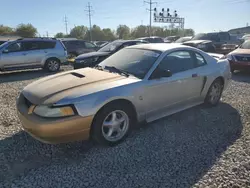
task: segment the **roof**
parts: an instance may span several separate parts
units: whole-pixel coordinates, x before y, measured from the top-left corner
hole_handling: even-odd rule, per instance
[[[128,48],[134,49],[132,48],[142,49],[155,50],[164,52],[171,49],[176,48],[195,49],[192,47],[188,47],[190,46],[183,45],[176,43],[151,43],[147,44],[143,44],[135,45],[127,47]]]

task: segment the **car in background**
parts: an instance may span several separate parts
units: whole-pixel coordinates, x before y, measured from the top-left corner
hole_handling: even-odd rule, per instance
[[[164,43],[164,42],[163,38],[155,36],[150,36],[152,37],[146,37],[138,38],[135,40],[140,40],[149,42],[150,43]]]
[[[247,34],[243,36],[242,39],[243,41],[250,40],[250,34]]]
[[[230,53],[226,56],[230,63],[231,69],[232,73],[233,72],[236,70],[246,70],[250,71],[250,40],[249,40],[247,41],[246,41],[235,50]]]
[[[189,41],[194,37],[192,36],[185,36],[187,37],[182,37],[178,39],[175,41],[173,42],[176,43],[180,43],[181,44],[185,42]]]
[[[226,54],[237,48],[235,47],[241,43],[240,40],[234,39],[234,37],[231,37],[229,33],[227,32],[213,32],[211,33],[201,33],[196,35],[189,41],[182,43],[185,45],[191,46],[202,50],[206,52],[225,54]]]
[[[65,38],[66,39],[60,39],[63,43],[67,50],[68,54],[68,59],[71,59],[76,57],[81,54],[97,51],[98,49],[98,47],[94,44],[90,42],[88,42],[84,40],[73,39],[69,39]]]
[[[128,46],[145,43],[149,43],[147,41],[139,40],[116,40],[106,45],[100,49],[96,52],[86,53],[88,54],[83,54],[75,58],[75,60],[73,64],[75,70],[76,69],[87,67],[93,67],[95,66],[105,59],[111,55],[115,53],[121,49]]]
[[[22,38],[20,39],[6,42],[0,45],[0,71],[18,70],[23,69],[42,68],[46,70],[51,72],[55,72],[59,70],[61,63],[66,62],[67,52],[65,47],[61,41],[55,39],[43,38]]]
[[[203,103],[210,106],[216,106],[219,102],[223,91],[226,89],[231,77],[230,67],[227,59],[217,60],[204,52],[195,48],[190,47],[177,44],[142,44],[127,47],[119,51],[106,59],[94,68],[87,68],[69,71],[56,75],[49,76],[34,82],[24,88],[20,94],[17,101],[17,107],[18,115],[25,131],[35,138],[46,143],[61,143],[87,139],[91,138],[100,144],[113,146],[125,139],[137,122],[151,122],[161,118],[187,109]]]
[[[180,36],[169,36],[165,38],[164,41],[166,43],[170,43],[174,42],[180,38]]]
[[[0,45],[1,45],[6,42],[8,41],[4,40],[0,40]]]

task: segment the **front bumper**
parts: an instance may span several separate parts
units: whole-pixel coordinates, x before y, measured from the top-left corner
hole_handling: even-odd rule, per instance
[[[34,114],[28,114],[28,108],[24,102],[21,96],[17,102],[18,115],[24,129],[29,134],[36,139],[44,143],[57,144],[89,139],[90,133],[90,128],[93,120],[93,116],[89,116],[85,117],[78,116],[63,118],[45,118],[38,116]]]

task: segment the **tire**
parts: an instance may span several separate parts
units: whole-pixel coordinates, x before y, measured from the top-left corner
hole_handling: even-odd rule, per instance
[[[209,106],[214,106],[218,105],[218,104],[220,101],[223,90],[224,85],[223,84],[221,80],[220,79],[216,79],[211,85],[206,96],[204,103]]]
[[[131,129],[131,125],[133,124],[133,116],[132,111],[129,105],[125,104],[123,105],[114,103],[106,106],[99,112],[97,114],[93,122],[92,126],[91,135],[94,141],[101,145],[114,146],[123,141],[128,135]]]
[[[46,60],[45,64],[44,69],[50,72],[56,72],[60,70],[60,61],[56,58],[50,58]]]

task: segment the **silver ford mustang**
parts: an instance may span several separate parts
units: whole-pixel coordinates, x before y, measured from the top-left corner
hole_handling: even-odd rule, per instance
[[[46,143],[61,143],[92,138],[99,143],[103,144],[112,145],[116,144],[124,139],[135,124],[143,121],[150,122],[163,117],[186,109],[202,103],[209,105],[216,105],[219,103],[223,90],[225,90],[231,77],[229,62],[225,59],[216,59],[201,50],[190,47],[177,44],[143,44],[129,47],[123,49],[108,58],[102,62],[95,68],[87,68],[65,72],[44,78],[36,81],[24,88],[17,100],[18,115],[23,125],[24,130],[37,139]]]

